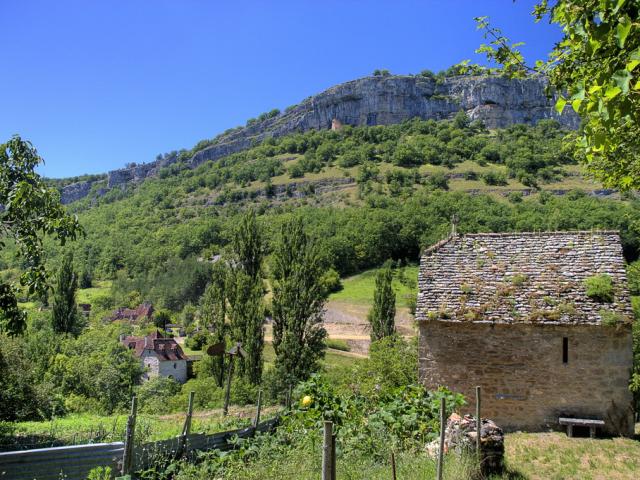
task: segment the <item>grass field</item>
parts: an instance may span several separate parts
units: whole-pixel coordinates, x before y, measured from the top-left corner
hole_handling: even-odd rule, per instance
[[[83,289],[78,289],[76,295],[77,299],[77,303],[87,303],[92,304],[96,298],[102,297],[110,295],[111,283],[113,283],[109,280],[93,280],[93,288]]]
[[[516,433],[507,435],[505,444],[508,473],[500,478],[508,479],[551,480],[577,479],[586,480],[630,480],[640,478],[640,436],[633,439],[614,438],[608,439],[568,438],[564,433]]]
[[[330,295],[329,300],[333,300],[345,303],[351,303],[361,305],[372,305],[375,286],[375,277],[378,269],[372,269],[354,276],[346,278],[342,280],[343,289]],[[414,265],[410,265],[396,270],[392,284],[393,288],[396,293],[396,307],[408,307],[407,298],[412,295],[414,298],[418,291],[416,286],[418,273],[418,266]],[[400,270],[407,280],[404,284],[399,280]],[[407,286],[412,283],[413,285]]]

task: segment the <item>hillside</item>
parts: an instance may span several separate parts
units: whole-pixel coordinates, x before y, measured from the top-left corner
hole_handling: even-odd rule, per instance
[[[158,175],[161,169],[181,162],[193,169],[207,160],[216,160],[249,148],[269,138],[280,138],[294,133],[334,128],[339,125],[361,126],[392,125],[414,118],[439,120],[452,118],[459,110],[467,113],[470,119],[482,121],[489,129],[503,128],[513,124],[534,124],[543,119],[556,119],[565,127],[576,128],[578,119],[571,111],[558,116],[553,107],[554,100],[546,96],[544,78],[512,80],[497,76],[448,76],[426,73],[415,76],[380,75],[354,80],[328,89],[284,110],[275,109],[247,121],[246,126],[229,129],[211,140],[203,140],[190,150],[175,151],[162,155],[152,162],[132,165],[110,172],[104,177],[94,176],[60,184],[63,203],[69,203],[83,198],[91,193],[104,194],[110,189],[141,181]]]

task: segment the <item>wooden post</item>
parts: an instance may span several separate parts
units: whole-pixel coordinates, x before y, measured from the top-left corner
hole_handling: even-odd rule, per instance
[[[190,433],[193,408],[193,404],[195,392],[191,391],[189,394],[188,406],[187,413],[181,436],[180,437],[178,451],[178,458],[187,453],[187,438]]]
[[[391,453],[391,460],[392,476],[392,480],[397,480],[396,473],[396,469],[395,454],[393,450]]]
[[[233,356],[229,355],[229,365],[227,381],[223,411],[223,416],[227,416],[230,397],[231,381],[233,370]]]
[[[333,424],[329,421],[325,421],[324,424],[323,449],[322,468],[322,480],[332,480],[332,440]]]
[[[482,424],[481,417],[481,387],[476,385],[476,451],[478,462],[482,461],[481,460],[481,428]]]
[[[131,405],[131,411],[127,421],[125,437],[125,441],[121,475],[128,475],[132,473],[134,465],[134,437],[137,409],[137,397],[133,394]]]
[[[258,392],[257,406],[256,415],[253,424],[253,426],[257,428],[258,425],[260,421],[261,406],[262,392],[261,388]]]
[[[445,397],[441,398],[440,411],[440,436],[437,466],[437,480],[442,480],[443,476],[444,445],[445,441],[445,431],[446,427],[445,414]]]
[[[336,462],[337,464],[336,457],[336,436],[335,432],[332,436],[331,455],[331,461],[332,459],[331,467],[331,480],[336,480]]]

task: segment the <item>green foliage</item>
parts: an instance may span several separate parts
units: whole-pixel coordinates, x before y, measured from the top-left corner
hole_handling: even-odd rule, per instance
[[[228,343],[228,327],[226,323],[226,312],[227,308],[226,295],[226,269],[222,261],[217,261],[214,265],[212,271],[212,278],[204,293],[201,308],[201,322],[203,327],[212,332],[211,344]],[[208,358],[211,362],[210,369],[211,374],[216,380],[218,387],[222,387],[224,375],[224,356],[214,357]]]
[[[58,194],[35,172],[35,168],[43,161],[31,143],[23,140],[18,136],[14,136],[7,142],[0,145],[0,203],[3,207],[1,224],[5,238],[11,238],[16,246],[16,253],[22,260],[25,270],[20,279],[20,285],[27,288],[28,292],[46,295],[47,285],[47,273],[43,261],[43,245],[42,234],[53,235],[63,246],[67,239],[74,240],[81,231],[77,218],[68,215],[60,203]],[[0,330],[12,334],[20,334],[25,328],[25,315],[18,307],[16,298],[17,290],[14,284],[2,282],[0,286]],[[0,247],[4,247],[6,243],[0,238]]]
[[[584,284],[586,291],[586,295],[599,302],[610,303],[614,301],[614,290],[612,277],[606,274],[598,274],[585,279]]]
[[[227,311],[229,316],[231,341],[240,341],[247,354],[247,358],[238,358],[237,365],[239,374],[255,385],[260,383],[263,366],[262,354],[264,342],[263,322],[265,317],[263,304],[262,263],[266,247],[264,243],[262,231],[257,222],[255,211],[250,210],[242,217],[239,225],[235,230],[231,246],[231,253],[225,290],[229,307]]]
[[[501,172],[493,171],[489,171],[481,175],[481,177],[485,184],[495,186],[503,186],[508,184],[508,182],[505,174]]]
[[[191,350],[200,351],[207,346],[213,344],[209,335],[206,331],[200,331],[188,337],[185,341],[185,345]]]
[[[280,235],[273,249],[272,275],[273,344],[276,356],[275,365],[282,388],[308,378],[311,373],[317,370],[319,360],[324,355],[326,331],[321,325],[323,309],[327,293],[326,289],[321,280],[327,269],[325,260],[321,255],[317,244],[304,230],[300,217],[289,218],[282,226]]]
[[[138,399],[139,411],[145,413],[163,413],[167,411],[167,401],[174,397],[180,392],[181,388],[180,384],[173,379],[159,376],[150,379],[141,384],[135,391]]]
[[[82,327],[75,297],[77,289],[77,277],[73,269],[73,256],[71,252],[67,252],[64,256],[57,277],[56,287],[54,293],[52,315],[52,324],[53,330],[57,333],[72,333],[77,335]]]
[[[375,288],[372,307],[368,314],[368,319],[371,329],[371,338],[373,342],[392,335],[395,333],[395,293],[392,287],[393,271],[388,263],[385,268],[379,270],[376,276]]]
[[[634,1],[566,0],[551,2],[543,0],[535,8],[533,14],[538,21],[544,18],[561,27],[564,36],[555,45],[546,62],[537,61],[535,67],[528,67],[518,48],[522,43],[511,44],[499,29],[490,26],[486,17],[477,18],[478,26],[491,41],[477,50],[504,67],[502,72],[509,76],[522,77],[531,72],[546,74],[559,94],[556,108],[561,113],[568,103],[583,121],[573,146],[589,170],[607,186],[626,190],[640,187],[638,154],[640,145],[639,116],[640,108],[638,70],[640,63],[640,33],[638,4]]]
[[[602,324],[606,326],[613,327],[617,326],[625,321],[624,316],[617,312],[605,309],[598,310],[601,318]]]

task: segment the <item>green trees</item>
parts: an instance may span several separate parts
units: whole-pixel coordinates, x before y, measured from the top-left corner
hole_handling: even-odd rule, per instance
[[[62,262],[57,278],[56,285],[54,292],[52,314],[52,324],[53,330],[57,333],[72,333],[77,335],[81,327],[75,298],[78,280],[76,274],[73,270],[73,257],[72,253],[68,252],[64,255]]]
[[[228,261],[228,273],[226,289],[226,294],[229,306],[228,312],[230,323],[230,335],[232,341],[241,341],[248,358],[238,358],[238,372],[254,384],[259,384],[262,376],[263,362],[262,354],[264,341],[263,325],[265,316],[263,302],[262,265],[265,249],[262,231],[257,222],[255,211],[251,210],[242,216],[239,224],[235,230],[231,246],[231,252]]]
[[[218,261],[213,265],[211,281],[205,291],[202,302],[201,312],[201,322],[204,327],[212,332],[212,340],[214,344],[223,343],[227,344],[228,334],[228,329],[226,323],[226,312],[227,308],[226,295],[226,269],[222,261]],[[224,356],[217,356],[210,361],[212,361],[211,374],[216,380],[219,387],[223,387],[224,371]]]
[[[563,36],[550,53],[548,62],[537,61],[534,68],[527,66],[517,44],[511,44],[499,29],[490,26],[486,17],[477,17],[478,28],[483,29],[490,42],[477,50],[503,66],[503,73],[520,78],[532,72],[546,74],[556,91],[560,94],[556,106],[561,113],[568,103],[583,120],[573,148],[583,160],[588,170],[607,186],[624,189],[637,189],[640,185],[640,79],[640,12],[637,1],[568,0],[542,1],[534,8],[533,14],[537,22],[545,18],[562,28]]]
[[[272,277],[273,299],[273,344],[276,356],[275,365],[277,375],[282,387],[307,379],[318,367],[318,360],[324,356],[326,331],[321,325],[323,309],[327,293],[322,283],[322,277],[326,270],[325,263],[319,251],[318,244],[305,233],[301,219],[297,217],[288,220],[282,225],[280,235],[273,251]]]
[[[29,293],[46,294],[47,287],[46,280],[47,274],[43,261],[42,233],[52,235],[64,244],[67,239],[75,239],[81,230],[76,218],[67,214],[59,202],[59,198],[55,190],[47,187],[39,175],[35,173],[35,167],[43,161],[30,142],[24,141],[18,136],[14,136],[7,142],[0,145],[0,205],[4,205],[0,223],[4,237],[13,239],[17,247],[16,251],[27,267],[20,279],[20,285],[27,288]],[[25,327],[25,314],[18,308],[16,296],[16,285],[0,281],[0,330],[13,335],[21,333]]]
[[[368,314],[368,319],[371,329],[371,341],[376,341],[395,334],[395,293],[392,286],[393,273],[389,261],[384,267],[377,272],[376,277],[373,305]]]

